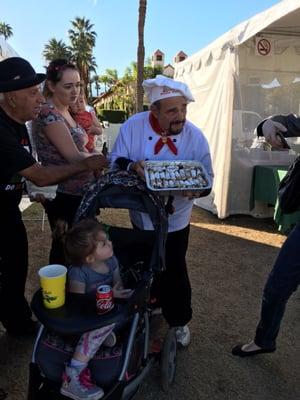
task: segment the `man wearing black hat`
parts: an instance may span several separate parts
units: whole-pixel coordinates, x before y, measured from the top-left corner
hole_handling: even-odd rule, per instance
[[[94,155],[68,165],[42,167],[31,155],[31,147],[25,122],[37,118],[43,98],[39,86],[45,79],[45,74],[37,74],[30,64],[24,59],[17,57],[13,57],[0,62],[0,219],[1,223],[0,258],[0,320],[9,334],[16,336],[35,332],[35,324],[31,317],[32,313],[24,295],[28,264],[28,247],[26,231],[23,223],[19,206],[22,196],[24,181],[28,179],[38,186],[44,186],[54,184],[78,173],[85,171],[100,170],[106,165],[106,158],[100,155]]]

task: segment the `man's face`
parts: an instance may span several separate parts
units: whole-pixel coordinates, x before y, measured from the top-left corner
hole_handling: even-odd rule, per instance
[[[187,100],[182,96],[178,96],[160,100],[159,107],[152,105],[151,109],[153,113],[158,120],[159,124],[162,129],[170,134],[177,134],[181,132],[184,126],[186,120],[187,104]]]
[[[41,92],[39,85],[31,87],[12,92],[6,93],[8,103],[9,103],[13,110],[13,115],[18,122],[24,123],[37,117],[40,110],[41,105],[44,100],[44,98]]]

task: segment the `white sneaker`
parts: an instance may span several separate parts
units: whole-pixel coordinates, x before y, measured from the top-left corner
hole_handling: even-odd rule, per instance
[[[86,368],[82,370],[68,366],[66,366],[65,371],[62,378],[62,385],[60,391],[61,394],[72,399],[77,400],[98,400],[104,396],[104,391],[99,387],[92,383],[91,379],[90,370]]]
[[[158,307],[151,310],[151,315],[153,316],[157,316],[162,315],[162,308],[160,307]]]
[[[186,325],[184,326],[180,326],[176,328],[176,335],[177,343],[184,347],[186,347],[190,344],[191,338],[189,327]]]

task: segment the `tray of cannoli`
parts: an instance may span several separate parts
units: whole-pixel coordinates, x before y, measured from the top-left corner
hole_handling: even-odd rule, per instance
[[[211,188],[209,176],[202,163],[198,161],[188,160],[158,160],[156,161],[145,161],[145,177],[147,186],[150,190],[160,192],[163,194],[172,194],[170,193],[178,194],[182,191],[203,191]]]

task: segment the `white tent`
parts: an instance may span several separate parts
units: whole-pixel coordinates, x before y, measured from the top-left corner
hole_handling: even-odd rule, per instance
[[[250,210],[250,197],[253,166],[259,164],[288,164],[296,157],[292,152],[268,151],[250,148],[254,138],[253,131],[259,121],[267,116],[280,113],[299,113],[300,109],[300,0],[285,0],[240,24],[197,53],[176,65],[174,78],[187,83],[192,91],[196,101],[189,105],[188,118],[203,130],[209,142],[212,154],[215,176],[214,188],[210,197],[195,201],[197,205],[215,212],[222,219],[231,214],[243,213],[257,215],[264,215],[267,208]],[[297,151],[297,139],[293,139],[295,147]]]
[[[18,55],[12,47],[7,43],[2,35],[0,35],[0,61],[9,57],[11,57],[18,56]]]

